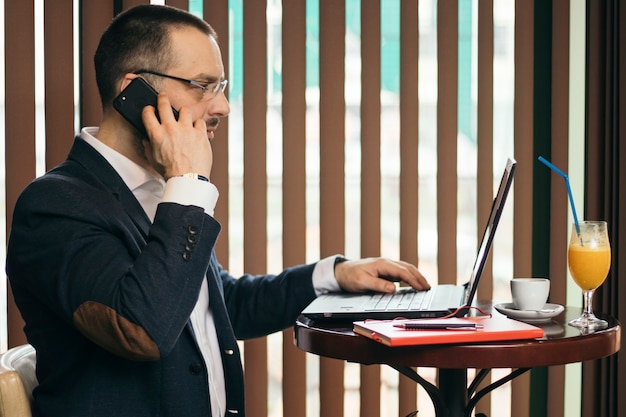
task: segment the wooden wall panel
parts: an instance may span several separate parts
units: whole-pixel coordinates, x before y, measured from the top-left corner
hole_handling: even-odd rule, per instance
[[[477,242],[481,241],[484,230],[484,224],[489,215],[494,195],[493,183],[494,179],[494,139],[493,134],[494,126],[494,19],[493,0],[478,2],[478,8],[477,95],[477,182],[477,215],[476,220]],[[477,296],[480,299],[493,299],[493,253],[488,259],[483,271]],[[477,405],[476,411],[488,415],[492,415],[491,404],[491,394],[487,394]],[[486,387],[490,381],[490,377],[481,383],[480,388]]]
[[[569,0],[553,0],[552,26],[553,33],[552,46],[552,104],[551,108],[552,118],[552,139],[551,162],[568,173],[569,137],[569,60],[569,34],[570,30],[569,19]],[[567,286],[567,255],[566,246],[567,238],[555,238],[550,241],[550,302],[565,305],[567,300],[566,292]],[[563,179],[556,175],[552,175],[550,210],[550,236],[567,236],[570,228],[567,215],[570,211],[568,199]],[[556,366],[548,368],[547,416],[559,416],[564,414],[565,394],[563,388],[565,384],[565,366]]]
[[[418,3],[412,0],[405,0],[401,2],[400,23],[400,122],[400,225],[400,258],[418,265],[419,261],[417,232],[418,228],[418,177],[419,173],[418,156],[419,134],[419,93],[418,88],[419,66],[419,26]]]
[[[45,119],[46,165],[47,169],[57,165],[65,159],[72,143],[75,131],[74,122],[74,51],[73,0],[61,0],[54,2],[44,2],[44,39],[45,49],[44,53],[45,99]]]
[[[133,7],[139,5],[146,4],[150,4],[150,0],[122,0],[122,4],[123,10],[125,10]]]
[[[320,252],[322,257],[344,252],[345,233],[344,166],[345,102],[344,93],[345,71],[345,3],[332,0],[320,0],[320,12],[319,43],[320,57],[319,68],[320,90]],[[320,357],[320,414],[326,416],[343,416],[344,362]]]
[[[100,122],[102,109],[95,78],[95,72],[93,58],[99,42],[100,37],[110,23],[114,15],[114,1],[101,1],[99,2],[89,2],[89,5],[82,4],[80,11],[81,27],[80,35],[80,89],[81,116],[81,126],[98,126]]]
[[[493,0],[486,0],[478,3],[477,95],[477,142],[478,146],[477,165],[477,216],[476,220],[477,232],[477,242],[481,241],[484,230],[484,225],[490,213],[494,192],[493,184],[494,178],[494,154],[493,150],[494,144],[493,130],[494,118],[494,31]],[[493,295],[493,256],[490,256],[485,266],[477,296],[482,299],[491,299]]]
[[[216,247],[217,256],[224,268],[228,269],[230,252],[229,247],[229,210],[230,186],[228,166],[229,160],[229,117],[220,119],[220,126],[216,133],[212,142],[213,156],[212,179],[221,194],[215,210],[215,216],[220,221],[222,228]],[[230,43],[229,4],[229,0],[203,0],[203,17],[213,28],[217,32],[219,46],[222,53],[225,75],[229,79],[230,75],[230,58],[232,45]],[[228,97],[230,85],[225,92]],[[233,80],[238,83],[244,80]]]
[[[244,2],[243,15],[244,28],[243,37],[243,58],[245,67],[251,69],[243,73],[244,94],[243,99],[244,118],[243,122],[244,146],[244,270],[248,273],[265,273],[267,269],[267,181],[266,166],[267,62],[266,58],[267,48],[266,42],[267,34],[266,20],[258,17],[266,15],[266,1]],[[246,397],[247,395],[246,414],[252,417],[264,417],[267,413],[267,344],[265,338],[245,341],[244,352]]]
[[[514,255],[513,275],[523,277],[532,275],[532,228],[528,226],[532,224],[532,192],[534,159],[533,154],[533,77],[534,7],[533,2],[515,2],[515,53],[514,146],[515,156],[518,162],[516,173],[513,197],[514,223],[514,237],[513,241]],[[529,385],[530,377],[527,373],[515,379],[512,383],[511,417],[527,417],[529,413]]]
[[[381,234],[381,101],[381,0],[371,0],[361,3],[361,100],[360,108],[361,116],[361,206],[360,257],[380,256]],[[380,399],[381,379],[380,365],[360,366],[360,408],[362,417],[376,417],[380,415],[381,403]]]
[[[283,261],[285,267],[306,263],[306,95],[306,0],[283,0],[283,26],[282,49],[283,56],[282,65],[282,77],[283,157]],[[306,354],[294,346],[293,328],[283,331],[283,376],[282,387],[284,416],[306,417]]]
[[[446,284],[456,284],[457,274],[457,204],[458,200],[457,193],[457,144],[458,122],[458,23],[459,9],[457,0],[452,0],[437,3],[437,95],[437,235],[438,271],[439,283]]]
[[[33,2],[14,2],[8,1],[4,3],[5,55],[5,133],[5,196],[7,227],[7,237],[10,232],[10,224],[15,203],[21,191],[35,176],[36,163],[35,134],[35,59],[34,10]],[[9,291],[7,318],[8,324],[8,348],[27,342],[22,330],[24,323]]]
[[[186,10],[190,9],[189,8],[189,0],[166,0],[165,3],[167,5],[181,9]]]
[[[400,188],[400,258],[419,266],[418,234],[418,188],[419,106],[418,78],[419,74],[419,11],[418,2],[411,0],[402,0],[400,8],[400,104],[399,110],[400,118],[400,176],[399,180]],[[415,382],[400,374],[398,386],[399,415],[404,416],[416,409],[417,405],[417,391]],[[423,401],[430,401],[427,397]]]

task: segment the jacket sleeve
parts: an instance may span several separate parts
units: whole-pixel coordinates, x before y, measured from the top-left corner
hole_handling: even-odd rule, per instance
[[[219,224],[200,208],[169,203],[160,203],[152,226],[145,217],[145,231],[137,222],[144,211],[137,211],[130,216],[128,205],[124,205],[108,191],[44,177],[29,186],[19,198],[15,209],[7,255],[7,271],[18,304],[36,300],[98,345],[122,357],[134,360],[158,360],[172,349],[187,322],[198,296],[220,228]]]
[[[218,267],[221,280],[223,284],[225,300],[235,335],[239,339],[246,339],[263,336],[286,328],[293,325],[298,315],[315,297],[315,293],[312,281],[312,276],[315,264],[297,266],[286,269],[278,275],[244,275],[238,278],[231,277],[228,272]]]

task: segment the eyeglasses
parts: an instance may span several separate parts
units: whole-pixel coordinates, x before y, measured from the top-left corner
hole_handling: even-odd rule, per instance
[[[203,85],[203,84],[197,81],[174,76],[161,73],[154,71],[142,69],[134,72],[134,74],[138,75],[143,74],[149,74],[179,81],[185,83],[202,90],[202,96],[201,100],[206,101],[210,100],[216,97],[220,92],[224,92],[226,87],[228,83],[228,80],[224,80],[217,82],[208,83]]]

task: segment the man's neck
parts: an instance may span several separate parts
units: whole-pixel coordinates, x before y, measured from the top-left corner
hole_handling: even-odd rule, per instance
[[[128,128],[122,127],[122,120],[114,120],[110,118],[105,118],[100,126],[97,136],[97,139],[109,147],[123,155],[150,172],[157,176],[159,175],[150,164],[144,155],[144,151],[139,139],[135,136],[136,134],[129,124]]]

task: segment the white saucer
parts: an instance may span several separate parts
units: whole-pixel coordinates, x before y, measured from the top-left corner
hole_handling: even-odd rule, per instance
[[[511,318],[526,322],[533,323],[547,322],[561,313],[564,309],[563,305],[547,303],[542,310],[537,311],[523,310],[519,310],[514,307],[513,303],[502,303],[494,305],[494,308],[499,312]]]

